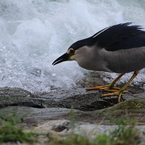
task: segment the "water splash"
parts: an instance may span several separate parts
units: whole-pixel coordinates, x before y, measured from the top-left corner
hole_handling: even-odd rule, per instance
[[[145,26],[144,20],[145,16],[145,5],[142,1],[134,0],[125,0],[119,1],[113,0],[82,0],[78,1],[72,0],[23,0],[20,1],[16,0],[12,1],[8,0],[1,0],[0,3],[0,83],[0,87],[18,87],[23,88],[32,92],[42,92],[49,91],[56,88],[64,88],[68,89],[76,86],[77,83],[83,79],[85,71],[79,67],[75,62],[67,62],[54,66],[51,65],[54,60],[59,56],[64,53],[71,44],[76,41],[92,35],[104,27],[118,23],[131,21],[135,24],[141,24]],[[140,74],[135,81],[143,82],[142,78],[144,75],[144,71]],[[114,74],[110,74],[111,77],[114,77]],[[126,81],[125,77],[121,81]],[[107,77],[102,76],[105,80]]]

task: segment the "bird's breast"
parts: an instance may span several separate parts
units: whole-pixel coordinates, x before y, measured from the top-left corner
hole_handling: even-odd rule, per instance
[[[105,57],[102,57],[98,52],[98,48],[96,51],[96,48],[92,47],[86,47],[84,48],[80,48],[77,52],[76,59],[75,59],[79,65],[80,66],[83,68],[90,70],[103,71],[110,72],[112,71],[108,68],[107,67],[107,63],[104,58]]]
[[[99,49],[96,51],[91,50],[86,52],[84,52],[84,54],[76,58],[78,59],[76,60],[80,66],[86,69],[91,70],[101,71],[110,72],[122,73],[126,73],[139,70],[145,67],[145,47],[138,47],[140,48],[123,49],[115,51],[108,51],[104,49]]]

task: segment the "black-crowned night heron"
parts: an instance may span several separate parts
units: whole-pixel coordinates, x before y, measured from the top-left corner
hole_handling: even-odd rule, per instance
[[[105,28],[97,33],[90,37],[76,42],[69,47],[66,53],[61,56],[53,62],[53,66],[64,61],[74,60],[83,68],[90,70],[101,71],[110,72],[121,73],[117,78],[108,85],[102,86],[98,86],[91,88],[86,89],[88,90],[94,90],[96,89],[108,91],[112,91],[111,93],[105,94],[101,96],[108,96],[117,95],[118,97],[118,102],[120,102],[121,96],[123,92],[127,92],[125,89],[137,75],[141,69],[145,67],[145,31],[143,31],[141,27],[136,25],[131,25],[131,23],[122,23],[124,24],[119,24],[115,25]],[[126,73],[132,72],[133,70],[134,72],[132,76],[129,80],[121,89],[117,87],[114,87],[114,84]]]

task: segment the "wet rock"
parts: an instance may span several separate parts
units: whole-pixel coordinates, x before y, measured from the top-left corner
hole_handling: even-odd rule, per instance
[[[47,93],[39,94],[35,95],[25,90],[18,88],[0,88],[0,107],[13,106],[24,106],[40,108],[49,108],[53,107],[70,108],[78,109],[84,111],[90,111],[97,110],[109,107],[114,105],[118,103],[117,101],[117,97],[116,96],[106,97],[101,98],[102,93],[106,93],[107,92],[93,91],[86,91],[83,87],[82,89],[78,88],[79,89],[65,90],[54,91]],[[134,99],[136,97],[129,93],[127,93],[123,95],[123,99],[126,100]]]
[[[40,95],[41,97],[42,98],[38,100],[44,105],[42,106],[49,107],[56,107],[69,108],[73,108],[81,110],[95,110],[105,108],[107,106],[112,106],[118,100],[113,99],[109,101],[108,100],[104,98],[100,98],[100,96],[102,93],[98,91],[89,91],[91,92],[84,90],[86,89],[76,89],[74,90],[60,90],[57,92],[53,92]],[[50,100],[51,97],[51,102]]]
[[[61,90],[43,94],[39,94],[35,95],[25,90],[18,88],[0,88],[0,108],[10,106],[24,106],[40,108],[44,108],[44,107],[48,108],[52,107],[73,108],[81,110],[96,110],[108,107],[113,105],[117,103],[117,99],[115,98],[108,99],[104,98],[100,98],[100,96],[102,93],[98,91],[92,91],[88,92],[84,89],[66,90]]]
[[[44,106],[49,108],[50,107],[54,107],[71,108],[78,109],[84,111],[90,111],[97,110],[109,107],[114,105],[118,103],[117,98],[117,96],[105,97],[100,97],[103,93],[107,93],[108,92],[94,91],[87,91],[83,88],[76,88],[78,89],[70,90],[61,90],[53,92],[43,94],[39,94],[40,98],[36,98],[32,99],[35,100],[39,103],[37,104],[41,104]],[[135,99],[134,98],[134,96],[132,94],[128,93],[124,94],[123,95],[123,100]]]
[[[14,113],[18,114],[16,116],[16,118],[19,118],[25,125],[30,127],[37,126],[44,123],[48,121],[62,119],[62,120],[65,119],[69,119],[70,109],[62,108],[40,108],[42,109],[38,108],[29,107],[19,106],[10,106],[8,107],[7,107],[0,109],[0,119],[3,116],[9,115]],[[75,110],[76,113],[80,112],[81,114],[81,111],[77,110]]]
[[[44,107],[40,104],[37,104],[39,103],[33,101],[33,98],[37,98],[37,96],[32,94],[28,91],[24,90],[20,88],[10,88],[6,87],[4,88],[0,88],[0,108],[10,106],[23,106],[38,107],[38,108],[41,107],[39,108]]]
[[[61,132],[65,130],[69,130],[71,125],[70,121],[68,120],[62,120],[59,122],[58,120],[58,123],[54,123],[54,125],[53,125],[51,130],[54,130],[56,132]]]
[[[83,132],[85,136],[91,132],[96,133],[103,133],[108,131],[108,129],[112,128],[112,124],[116,124],[119,119],[128,120],[137,119],[137,125],[142,125],[142,130],[145,123],[145,93],[133,94],[129,93],[123,94],[123,102],[119,103],[117,101],[117,97],[115,96],[101,98],[100,95],[107,92],[93,91],[87,91],[83,88],[79,89],[53,91],[48,93],[38,94],[33,94],[25,90],[18,88],[0,88],[0,123],[4,116],[11,114],[16,113],[16,118],[20,120],[22,125],[28,128],[33,129],[38,132],[47,134],[54,133],[65,135],[73,130],[80,134]],[[73,126],[76,126],[72,130]],[[94,128],[98,128],[95,131]],[[71,113],[73,109],[73,114]]]
[[[0,88],[0,103],[1,107],[5,107],[5,108],[1,108],[0,111],[2,113],[7,114],[6,111],[12,113],[17,112],[21,115],[27,116],[23,118],[23,122],[31,126],[36,126],[48,120],[63,119],[69,119],[69,115],[71,108],[75,109],[75,112],[77,116],[76,120],[85,122],[94,123],[98,123],[102,121],[104,125],[105,124],[110,124],[110,117],[114,118],[122,117],[126,115],[126,110],[128,110],[129,117],[135,115],[141,117],[140,122],[144,122],[144,118],[140,115],[144,116],[145,102],[145,93],[136,94],[132,95],[131,93],[127,93],[123,95],[125,101],[117,104],[117,96],[111,97],[100,98],[100,96],[103,92],[96,91],[92,91],[88,92],[84,89],[70,90],[64,90],[47,93],[44,94],[34,95],[29,92],[22,89],[16,88]],[[12,106],[10,107],[6,107],[7,106]],[[26,106],[28,107],[21,107]]]
[[[78,134],[88,135],[93,134],[91,136],[101,133],[105,133],[109,130],[114,128],[117,126],[113,126],[119,119],[128,120],[137,119],[137,125],[143,125],[139,129],[145,130],[144,126],[145,124],[145,93],[135,94],[128,93],[123,95],[125,101],[117,104],[117,100],[116,96],[112,97],[100,98],[100,95],[104,92],[95,91],[87,92],[83,89],[79,89],[74,92],[74,90],[54,92],[36,95],[34,95],[27,91],[17,88],[4,88],[0,91],[0,95],[4,97],[1,100],[1,104],[8,104],[10,105],[0,108],[0,120],[1,122],[2,116],[6,116],[10,114],[17,113],[16,117],[20,120],[22,125],[28,129],[32,129],[39,133],[44,133],[48,135],[53,134],[60,134],[64,136],[72,131]],[[32,105],[28,106],[19,105],[18,101],[19,102],[32,102],[36,105],[42,104],[40,105],[46,108],[30,106]],[[9,104],[14,104],[15,102],[15,106]]]
[[[73,109],[75,116],[75,121],[78,122],[86,122],[94,124],[104,124],[108,125],[113,123],[114,124],[119,120],[122,118],[125,120],[130,119],[137,119],[137,124],[144,125],[145,119],[145,98],[143,97],[137,98],[132,100],[128,100],[117,104],[111,107],[99,110],[91,111],[82,111],[75,109]],[[56,108],[35,108],[31,107],[13,106],[9,106],[11,107],[7,107],[0,109],[0,115],[2,114],[6,115],[9,113],[11,114],[17,112],[18,116],[18,118],[21,118],[22,122],[27,126],[31,127],[40,125],[46,122],[54,120],[62,120],[66,119],[67,120],[71,120],[73,115],[71,113],[71,109],[55,107]],[[59,131],[65,129],[67,129],[69,125],[69,122],[68,124],[60,126],[53,129]]]

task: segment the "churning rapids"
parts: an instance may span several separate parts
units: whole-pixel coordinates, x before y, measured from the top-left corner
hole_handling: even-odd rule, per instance
[[[0,87],[19,87],[32,92],[47,92],[51,90],[51,88],[60,88],[64,87],[67,89],[75,87],[85,76],[85,74],[90,72],[79,67],[76,62],[66,62],[52,67],[52,62],[59,56],[64,53],[71,44],[76,41],[90,36],[105,27],[119,23],[128,22],[134,22],[132,23],[142,25],[145,29],[145,0],[137,1],[139,0],[78,0],[8,0],[1,0],[0,3]],[[133,82],[132,85],[137,84],[141,82],[145,82],[145,70],[142,70],[141,72]],[[99,74],[105,81],[109,81],[108,75],[115,78],[116,74],[111,74],[103,75],[104,73]],[[122,82],[126,81],[131,74],[127,74],[122,78]]]

